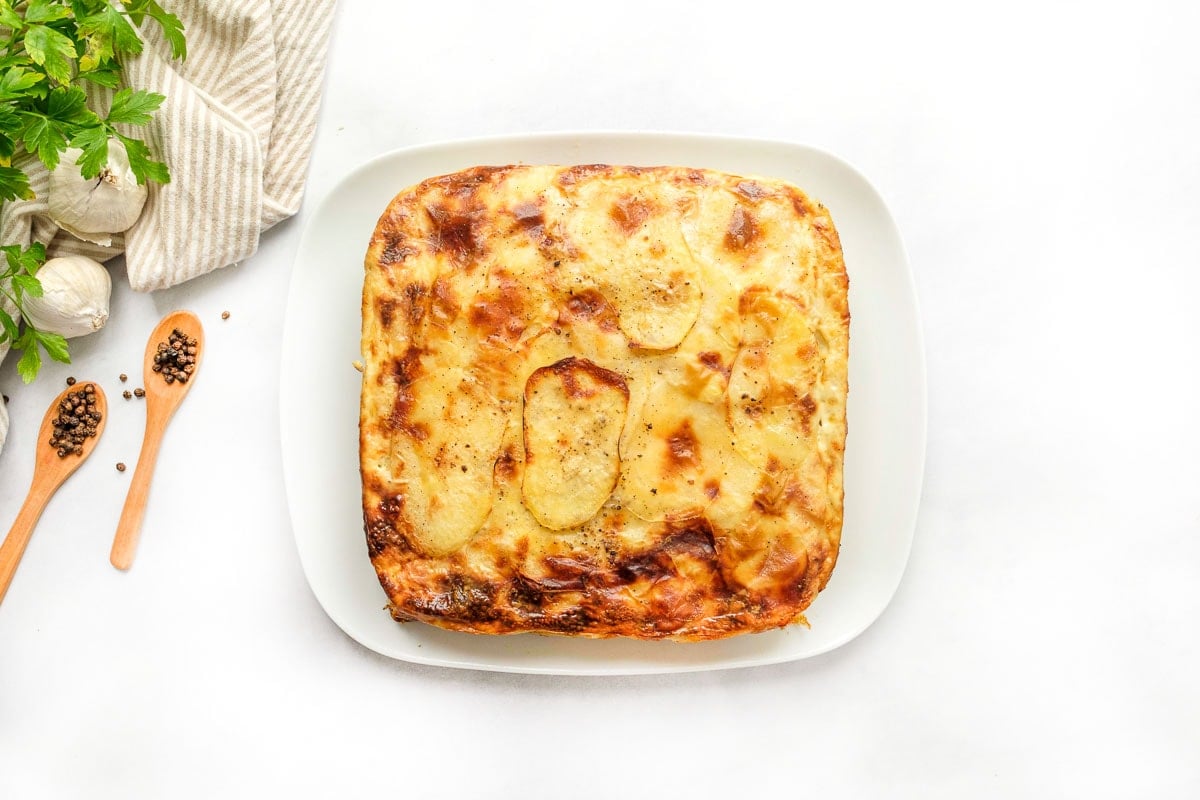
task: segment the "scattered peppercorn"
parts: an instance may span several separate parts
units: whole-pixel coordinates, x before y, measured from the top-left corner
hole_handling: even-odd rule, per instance
[[[124,462],[119,462],[115,465],[118,472],[126,472],[126,466]]]
[[[57,414],[53,423],[53,431],[48,443],[61,459],[71,455],[82,455],[83,444],[90,438],[96,435],[102,415],[96,402],[95,386],[87,383],[81,389],[67,393],[59,403]]]
[[[145,390],[140,387],[134,389],[134,395],[139,398],[143,398],[145,395]]]
[[[221,315],[221,319],[224,320],[228,320],[230,317],[230,312],[228,311],[223,311]]]
[[[127,381],[128,377],[126,373],[121,373],[119,376],[119,380],[123,383]]]
[[[66,380],[66,384],[69,386],[72,386],[76,384],[76,380],[73,376],[69,376]]]
[[[122,393],[123,398],[127,400],[131,399],[133,395],[132,394],[129,390],[124,390]]]
[[[198,351],[198,340],[189,337],[178,329],[174,329],[167,342],[159,342],[154,358],[153,371],[160,374],[168,385],[175,382],[186,383],[194,372],[196,367]]]

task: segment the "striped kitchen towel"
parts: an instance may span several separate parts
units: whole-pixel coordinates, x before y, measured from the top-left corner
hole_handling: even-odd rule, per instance
[[[167,185],[150,184],[148,201],[137,224],[107,247],[80,241],[56,226],[46,214],[47,173],[38,161],[23,162],[37,196],[33,200],[6,203],[0,218],[0,242],[26,244],[32,240],[45,241],[52,256],[78,252],[104,261],[124,251],[130,285],[138,292],[166,288],[245,259],[256,251],[261,232],[299,211],[315,127],[334,0],[172,0],[162,4],[183,20],[189,53],[186,61],[171,61],[169,46],[156,25],[149,21],[143,26],[144,52],[124,64],[125,84],[163,94],[167,99],[150,124],[135,131],[168,166],[173,180]]]

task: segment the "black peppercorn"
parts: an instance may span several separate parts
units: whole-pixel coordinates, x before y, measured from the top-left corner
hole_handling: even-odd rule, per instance
[[[52,435],[48,442],[61,459],[69,455],[82,455],[84,442],[97,434],[103,416],[96,404],[96,393],[94,385],[86,384],[79,389],[68,393],[58,405],[58,413],[53,422]],[[75,379],[69,378],[70,385],[74,385]]]
[[[195,369],[199,348],[198,340],[188,336],[178,329],[174,329],[166,342],[159,342],[153,360],[152,371],[159,374],[167,384],[186,383]]]

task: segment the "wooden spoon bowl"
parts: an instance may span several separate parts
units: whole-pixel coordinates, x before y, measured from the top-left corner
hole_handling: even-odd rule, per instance
[[[167,425],[190,390],[199,369],[204,352],[204,332],[199,319],[193,313],[181,310],[170,313],[159,322],[150,336],[145,350],[143,375],[146,407],[146,427],[143,443],[118,526],[109,559],[115,568],[126,570],[132,565],[159,450]],[[167,342],[175,329],[196,342],[196,350],[187,382],[175,381],[168,383],[161,372],[155,370],[159,343]]]
[[[60,486],[73,474],[92,453],[106,425],[108,413],[106,396],[98,383],[79,382],[60,393],[47,410],[38,434],[33,478],[28,495],[0,549],[0,600],[1,602],[11,582],[38,520],[49,500]],[[82,442],[80,453],[60,456],[57,447],[50,444],[61,405],[69,394],[86,390],[89,385],[94,388],[95,406],[101,417],[96,424],[96,433]]]

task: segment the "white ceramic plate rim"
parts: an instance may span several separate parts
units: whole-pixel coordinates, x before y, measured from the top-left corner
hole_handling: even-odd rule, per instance
[[[924,351],[914,284],[901,238],[882,198],[866,178],[843,160],[813,147],[784,142],[697,134],[624,132],[560,132],[460,140],[405,148],[380,155],[349,173],[325,195],[305,224],[292,276],[283,337],[280,383],[281,453],[294,535],[305,576],[323,609],[347,635],[380,654],[414,663],[471,669],[550,674],[612,675],[699,671],[781,663],[826,653],[855,638],[882,614],[894,595],[906,566],[914,533],[924,471],[927,411]],[[851,283],[851,383],[846,468],[846,518],[841,556],[830,584],[807,612],[813,629],[795,628],[713,642],[696,643],[605,641],[529,635],[489,637],[445,631],[418,623],[398,624],[385,612],[386,599],[370,565],[362,532],[357,455],[358,376],[348,366],[358,357],[362,254],[378,216],[397,191],[424,178],[480,163],[593,163],[678,164],[793,180],[830,209],[841,236]],[[887,389],[888,408],[874,395]]]

